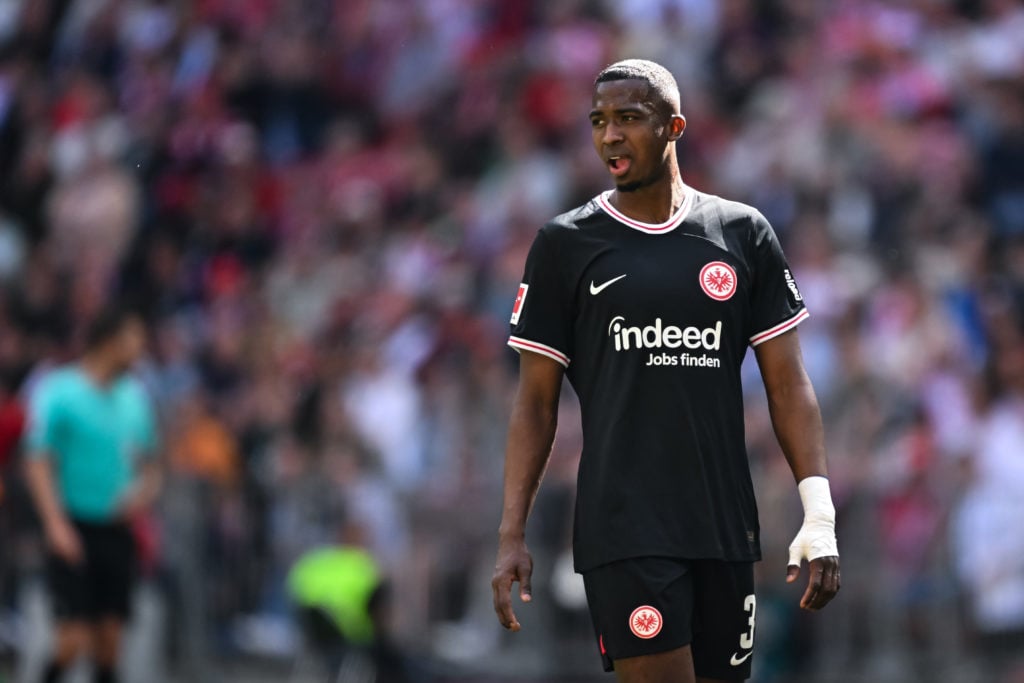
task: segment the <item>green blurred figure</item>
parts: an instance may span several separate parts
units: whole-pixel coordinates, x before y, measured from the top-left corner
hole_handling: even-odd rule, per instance
[[[289,595],[297,607],[300,626],[308,648],[325,662],[332,680],[383,683],[411,683],[408,664],[393,645],[389,634],[387,614],[390,600],[387,583],[377,562],[358,542],[362,535],[354,525],[345,525],[342,534],[343,542],[337,545],[312,549],[299,558],[288,574],[286,582]]]
[[[335,546],[314,549],[299,558],[286,579],[289,593],[300,609],[318,612],[348,645],[361,647],[370,646],[374,639],[374,621],[371,615],[371,603],[381,587],[381,578],[377,563],[367,551],[355,547]]]

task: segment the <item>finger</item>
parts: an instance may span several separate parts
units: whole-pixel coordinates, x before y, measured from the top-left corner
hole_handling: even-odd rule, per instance
[[[518,631],[520,626],[515,616],[511,603],[511,590],[512,578],[508,576],[495,577],[492,583],[494,609],[502,626],[513,631]]]
[[[508,628],[511,621],[510,614],[511,610],[510,597],[511,580],[506,577],[501,576],[497,576],[492,580],[493,602],[494,611],[503,627]]]
[[[72,536],[72,542],[71,544],[72,552],[77,562],[84,561],[85,551],[79,536]]]
[[[814,610],[818,610],[824,607],[831,599],[834,595],[834,575],[835,565],[827,559],[815,560],[820,572],[820,582],[817,590],[808,605],[808,609]]]
[[[799,564],[794,565],[790,564],[787,570],[786,583],[793,583],[798,577],[800,572],[800,568]]]
[[[797,573],[799,573],[799,568],[802,563],[803,554],[797,546],[794,545],[789,547],[789,554],[788,565],[790,568],[797,567]]]
[[[808,605],[808,609],[816,611],[819,610],[826,605],[830,598],[827,586],[829,582],[829,570],[823,569],[821,573],[821,579],[820,584],[814,594],[811,598]]]
[[[520,587],[520,599],[524,602],[530,602],[532,599],[532,565],[524,563],[518,568],[518,575]]]
[[[69,536],[65,538],[58,538],[56,543],[54,543],[54,549],[57,555],[69,563],[76,564],[80,554],[80,548],[73,538]]]
[[[820,561],[815,560],[810,562],[808,585],[804,595],[801,600],[800,606],[805,609],[817,610],[817,600],[822,584],[823,568]]]
[[[825,562],[825,569],[823,585],[823,592],[829,595],[833,595],[837,591],[838,567],[836,563],[828,557]]]
[[[823,574],[822,587],[818,597],[817,606],[818,610],[823,607],[834,598],[839,589],[839,563],[837,557],[827,557],[822,559],[824,570]]]

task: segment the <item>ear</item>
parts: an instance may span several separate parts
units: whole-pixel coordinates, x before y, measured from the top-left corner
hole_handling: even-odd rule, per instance
[[[676,141],[682,136],[686,126],[686,120],[684,116],[677,114],[673,114],[668,123],[668,136],[670,141]]]

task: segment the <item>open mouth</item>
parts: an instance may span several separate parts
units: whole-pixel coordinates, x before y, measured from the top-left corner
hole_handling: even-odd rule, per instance
[[[627,173],[631,164],[631,160],[627,157],[619,156],[608,157],[607,163],[612,174],[617,177],[621,176]]]

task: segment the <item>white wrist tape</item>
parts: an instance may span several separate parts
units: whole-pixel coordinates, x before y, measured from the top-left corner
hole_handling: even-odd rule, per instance
[[[799,566],[803,559],[811,560],[828,556],[839,556],[835,534],[835,511],[831,497],[828,479],[822,476],[810,476],[799,482],[798,487],[804,510],[804,520],[801,528],[789,548],[789,564]]]

